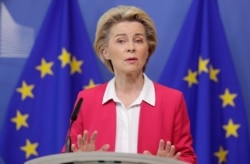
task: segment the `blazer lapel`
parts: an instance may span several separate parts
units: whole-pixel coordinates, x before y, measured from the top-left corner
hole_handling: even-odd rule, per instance
[[[116,131],[116,103],[111,100],[104,104],[99,110],[98,115],[100,115],[96,118],[99,118],[98,123],[99,121],[98,130],[99,128],[98,141],[100,141],[95,144],[103,144],[99,146],[101,146],[104,144],[109,144],[110,146],[109,150],[112,151],[116,150],[115,149]]]
[[[157,108],[150,105],[143,101],[141,105],[141,108],[139,122],[138,142],[138,153],[142,153],[146,150],[150,151],[151,153],[155,154],[158,148],[159,143],[160,139],[160,125],[160,112]]]

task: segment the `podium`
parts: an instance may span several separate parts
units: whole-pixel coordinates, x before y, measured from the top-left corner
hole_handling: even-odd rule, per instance
[[[124,153],[104,152],[77,152],[75,153],[66,153],[50,155],[33,159],[26,162],[24,163],[27,164],[188,164],[186,163],[178,160],[165,158],[166,157],[159,157],[151,155],[137,154]]]

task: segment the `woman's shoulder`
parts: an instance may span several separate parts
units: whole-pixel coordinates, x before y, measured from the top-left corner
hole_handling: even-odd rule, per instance
[[[154,82],[154,83],[156,94],[173,95],[171,96],[176,95],[182,96],[183,95],[181,91],[177,89],[161,84],[156,82]]]
[[[96,96],[101,95],[102,97],[104,93],[107,85],[107,83],[102,83],[104,84],[100,84],[94,87],[86,89],[81,90],[78,94],[78,96],[82,97],[89,96]]]
[[[179,104],[185,102],[184,94],[179,90],[174,88],[157,83],[154,83],[155,89],[155,93],[157,101],[157,102],[161,104],[162,103],[170,105],[169,104],[175,105],[173,104]]]

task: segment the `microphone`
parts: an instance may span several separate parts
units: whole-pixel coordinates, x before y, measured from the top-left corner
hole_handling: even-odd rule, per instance
[[[69,129],[67,134],[66,145],[66,152],[72,152],[71,147],[71,141],[70,134],[72,125],[77,118],[78,116],[79,111],[80,111],[83,100],[83,98],[80,98],[77,103],[75,107],[71,116],[71,121]]]

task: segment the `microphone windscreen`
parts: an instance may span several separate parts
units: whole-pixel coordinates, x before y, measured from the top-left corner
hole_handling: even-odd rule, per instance
[[[77,103],[73,112],[71,116],[71,120],[74,121],[77,119],[79,111],[80,111],[81,105],[83,101],[83,98],[80,98]]]

